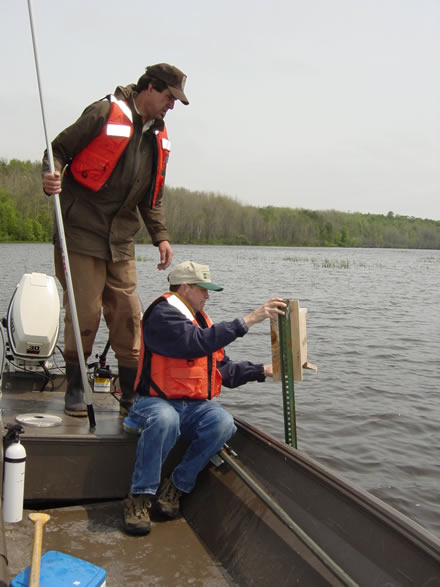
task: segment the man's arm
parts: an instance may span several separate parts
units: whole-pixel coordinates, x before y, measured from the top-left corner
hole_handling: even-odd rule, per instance
[[[143,201],[137,205],[142,218],[151,238],[153,244],[156,246],[162,241],[170,241],[170,236],[167,230],[165,222],[165,211],[161,201],[157,203],[154,208],[151,208]]]
[[[251,326],[269,317],[284,313],[285,303],[279,298],[273,298],[242,319],[238,318],[231,321],[216,322],[211,328],[200,328],[195,325],[178,310],[165,301],[157,304],[152,310],[144,325],[144,339],[146,344],[151,351],[167,356],[178,358],[198,358],[212,353],[228,345],[237,338],[245,335]]]
[[[71,161],[75,155],[81,151],[98,135],[105,123],[108,117],[110,109],[110,104],[108,100],[100,100],[87,107],[78,120],[64,130],[56,137],[52,143],[52,148],[54,160],[55,174],[50,173],[50,169],[47,151],[45,151],[42,164],[43,188],[47,194],[53,194],[61,192],[61,173],[65,165]]]
[[[196,358],[208,355],[220,349],[229,344],[238,337],[243,336],[247,331],[247,327],[243,319],[236,319],[229,322],[225,321],[216,323],[210,328],[200,328],[194,324],[178,310],[165,301],[157,304],[152,310],[144,325],[144,339],[148,349],[161,355],[178,358]]]
[[[252,381],[256,381],[261,382],[265,381],[266,376],[265,371],[265,366],[260,363],[256,364],[249,361],[242,361],[236,362],[232,361],[225,355],[224,359],[216,365],[222,375],[222,385],[228,388],[235,388]]]
[[[160,202],[152,209],[143,202],[138,205],[139,211],[152,240],[153,245],[157,246],[159,250],[160,261],[157,267],[160,270],[167,269],[171,264],[173,256],[173,251],[170,242],[170,237],[165,224],[164,210],[162,206],[162,202]]]

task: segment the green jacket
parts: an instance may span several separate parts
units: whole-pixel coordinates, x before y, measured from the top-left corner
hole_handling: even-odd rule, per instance
[[[99,191],[95,192],[77,183],[67,169],[63,177],[60,201],[68,250],[116,262],[134,258],[134,238],[141,226],[139,213],[143,220],[154,245],[164,240],[170,240],[165,224],[162,203],[162,192],[158,196],[155,207],[150,208],[155,176],[156,140],[154,130],[163,128],[163,121],[157,120],[149,130],[143,133],[142,119],[135,110],[133,100],[133,85],[125,87],[118,86],[115,91],[116,98],[126,100],[133,113],[134,134],[107,182]],[[110,109],[109,100],[100,100],[87,107],[78,120],[59,134],[52,143],[55,169],[61,172],[68,163],[97,136],[106,122]],[[43,160],[43,173],[50,170],[46,151]],[[57,233],[53,242],[59,246]]]

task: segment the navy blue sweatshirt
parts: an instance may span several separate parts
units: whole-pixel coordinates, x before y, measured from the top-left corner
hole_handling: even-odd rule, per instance
[[[196,319],[201,328],[194,324],[177,309],[164,299],[156,304],[151,310],[146,320],[143,321],[143,333],[145,347],[155,353],[165,356],[176,358],[196,358],[208,355],[226,346],[239,337],[245,336],[249,329],[243,319],[239,318],[229,321],[223,321],[213,324],[211,328],[207,327],[201,314],[196,314]],[[225,387],[234,388],[251,381],[265,381],[263,364],[256,364],[249,361],[232,362],[225,354],[224,360],[216,364],[222,376],[222,383]]]

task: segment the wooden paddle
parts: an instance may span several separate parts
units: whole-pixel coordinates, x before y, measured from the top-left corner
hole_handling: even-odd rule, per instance
[[[39,587],[40,570],[41,556],[42,547],[43,527],[50,520],[50,515],[43,513],[33,512],[29,514],[29,519],[34,523],[34,530],[33,547],[29,583],[29,587]]]

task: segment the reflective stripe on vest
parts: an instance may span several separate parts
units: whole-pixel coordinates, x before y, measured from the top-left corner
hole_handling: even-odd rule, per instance
[[[159,396],[168,399],[177,399],[181,398],[194,399],[210,399],[220,394],[221,390],[221,375],[217,368],[217,362],[222,360],[224,356],[224,350],[220,349],[210,355],[192,359],[180,359],[169,357],[146,351],[142,332],[141,343],[141,349],[138,366],[135,388],[141,395]],[[188,308],[175,294],[168,292],[154,301],[144,314],[146,320],[152,308],[158,303],[164,299],[177,309],[197,327],[201,327]],[[212,324],[209,318],[204,312],[200,312],[206,322],[207,326],[211,328]]]

